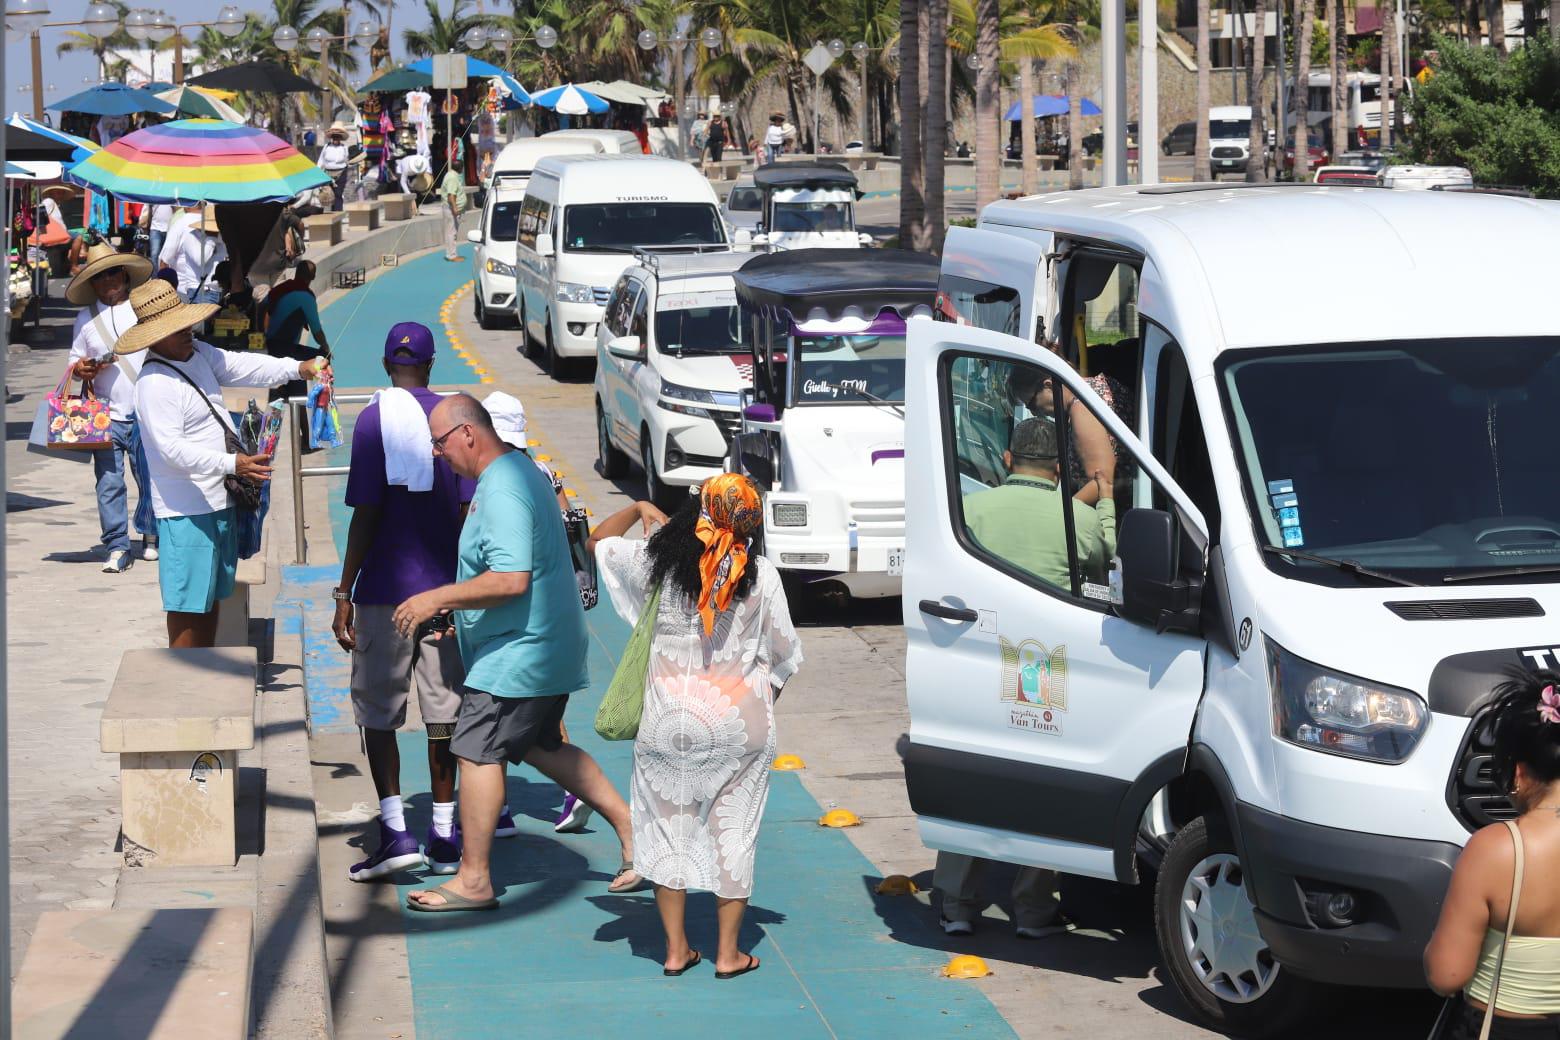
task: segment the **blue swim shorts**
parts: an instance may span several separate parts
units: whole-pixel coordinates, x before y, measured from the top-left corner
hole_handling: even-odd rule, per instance
[[[234,507],[211,513],[158,519],[159,551],[158,569],[163,608],[166,612],[208,613],[234,590],[238,555],[238,531]]]

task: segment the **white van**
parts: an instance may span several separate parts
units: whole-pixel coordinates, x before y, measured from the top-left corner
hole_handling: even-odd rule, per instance
[[[505,146],[496,157],[489,183],[489,187],[509,187],[523,191],[537,163],[547,156],[582,154],[600,154],[603,150],[598,142],[588,138],[555,138],[545,135],[515,141]]]
[[[1560,386],[1549,255],[1560,229],[1560,205],[1505,197],[1284,186],[1160,185],[1056,193],[986,206],[975,229],[951,229],[942,262],[937,322],[910,325],[907,398],[907,537],[904,596],[910,729],[905,778],[924,843],[943,849],[1136,885],[1156,867],[1155,923],[1167,974],[1204,1023],[1245,1037],[1292,1026],[1319,983],[1422,988],[1421,958],[1459,851],[1472,830],[1513,813],[1491,776],[1482,709],[1505,667],[1556,666],[1560,581],[1560,463],[1553,451],[1552,417]],[[1503,307],[1465,307],[1467,255],[1502,256]],[[1018,422],[1051,421],[1062,460],[1022,461],[1007,454]],[[990,524],[993,487],[1059,482],[1060,494],[1030,491],[1022,525]],[[1324,259],[1341,239],[1383,262],[1386,284]],[[1255,226],[1263,229],[1263,249],[1241,248]]]
[[[542,135],[538,140],[582,140],[595,142],[602,153],[639,155],[644,153],[643,147],[636,135],[629,131],[623,130],[589,129],[580,128],[552,131]]]
[[[857,232],[854,221],[858,182],[854,173],[840,164],[823,162],[788,162],[763,165],[753,173],[753,184],[762,194],[758,232],[751,237],[755,249],[774,251],[810,248],[861,248],[872,244],[871,235]]]
[[[721,472],[731,436],[738,427],[743,392],[752,386],[754,362],[750,327],[740,313],[731,275],[753,256],[747,253],[722,252],[697,254],[639,251],[612,291],[599,329],[595,389],[599,469],[609,480],[626,474],[629,458],[637,459],[646,477],[649,499],[670,510],[687,488]]]
[[[1245,173],[1251,160],[1249,145],[1252,111],[1249,106],[1217,106],[1209,109],[1210,169],[1215,180],[1222,173]],[[1256,160],[1260,163],[1265,159],[1259,155]]]
[[[1471,172],[1464,167],[1415,165],[1386,165],[1377,173],[1377,180],[1381,187],[1412,190],[1429,190],[1446,187],[1469,188],[1473,183]]]
[[[597,327],[612,289],[638,247],[724,250],[730,247],[717,198],[708,180],[689,164],[653,156],[614,154],[546,157],[539,162],[527,187],[518,230],[516,271],[519,288],[519,316],[526,355],[543,357],[548,370],[555,375],[573,359],[591,360],[596,356]]]
[[[512,187],[501,187],[488,191],[478,227],[467,232],[467,239],[478,247],[474,252],[475,284],[473,295],[474,315],[480,327],[486,330],[498,329],[502,323],[513,319],[516,313],[516,283],[514,267],[518,221],[525,192]]]

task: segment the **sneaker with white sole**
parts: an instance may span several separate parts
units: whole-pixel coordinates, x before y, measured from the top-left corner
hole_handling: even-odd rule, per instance
[[[102,573],[113,574],[120,574],[130,569],[133,564],[133,560],[127,550],[115,550],[110,552],[102,568]]]
[[[556,833],[577,833],[583,829],[593,811],[591,807],[578,797],[568,793],[554,828]]]
[[[1019,939],[1030,940],[1042,939],[1053,935],[1062,934],[1069,930],[1069,922],[1064,918],[1059,917],[1049,924],[1037,926],[1016,926],[1015,931],[1016,935]]]
[[[506,810],[501,813],[495,832],[495,838],[504,839],[518,837],[519,831],[510,812]]]
[[[367,859],[349,867],[349,880],[356,882],[370,881],[399,871],[422,866],[425,858],[414,838],[406,831],[394,830],[380,820],[380,844],[378,850]]]
[[[460,863],[462,844],[461,830],[458,823],[453,825],[450,837],[442,837],[430,826],[426,836],[426,844],[424,848],[424,856],[429,874],[448,875],[457,873]]]
[[[154,541],[143,542],[142,559],[149,562],[158,560],[159,556],[158,543]]]
[[[941,917],[940,924],[946,935],[965,936],[973,934],[974,928],[973,923],[969,921],[953,920]]]

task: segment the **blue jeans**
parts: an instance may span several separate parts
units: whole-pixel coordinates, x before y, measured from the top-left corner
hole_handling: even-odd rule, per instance
[[[157,539],[145,453],[135,421],[113,420],[111,428],[111,448],[98,450],[92,453],[102,541],[110,552],[130,549],[127,512],[128,489],[125,477],[126,461],[128,457],[138,494],[134,523],[137,532],[154,543]]]
[[[204,286],[191,290],[184,297],[186,303],[195,304],[211,303],[216,304],[221,302],[222,296],[222,289],[209,283]]]
[[[163,230],[150,229],[149,234],[149,258],[153,266],[154,274],[158,267],[158,258],[165,240],[167,232]]]

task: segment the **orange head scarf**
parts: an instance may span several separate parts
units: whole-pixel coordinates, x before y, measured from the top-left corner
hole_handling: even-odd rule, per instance
[[[748,477],[738,474],[723,474],[705,481],[701,490],[700,513],[695,533],[705,547],[699,563],[701,587],[698,603],[706,634],[713,634],[715,614],[728,608],[748,563],[748,541],[762,522],[762,504],[759,492]]]

